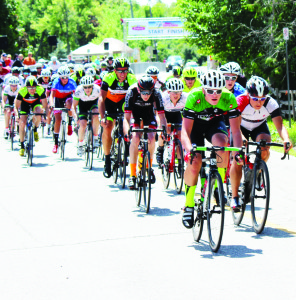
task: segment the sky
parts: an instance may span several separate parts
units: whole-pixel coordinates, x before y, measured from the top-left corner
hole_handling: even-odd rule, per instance
[[[152,1],[146,0],[136,0],[139,4],[144,5],[150,4],[149,3],[149,1],[151,5],[153,5],[158,1],[156,0],[150,0]],[[169,6],[170,5],[174,2],[178,1],[176,0],[161,0],[161,1]]]

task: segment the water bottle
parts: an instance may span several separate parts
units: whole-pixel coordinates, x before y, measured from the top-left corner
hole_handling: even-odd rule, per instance
[[[141,147],[138,152],[138,169],[140,170],[142,169],[143,159],[143,150]]]
[[[173,140],[169,138],[168,143],[168,149],[167,147],[168,151],[168,160],[171,161],[173,146]]]

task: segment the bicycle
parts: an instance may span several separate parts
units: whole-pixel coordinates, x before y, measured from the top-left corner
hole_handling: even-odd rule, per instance
[[[251,203],[251,207],[252,225],[255,232],[260,235],[264,229],[268,214],[270,198],[270,182],[267,164],[261,158],[261,147],[271,146],[284,147],[283,144],[268,142],[261,140],[258,142],[249,141],[245,150],[245,156],[241,182],[239,189],[239,197],[241,204],[241,208],[239,212],[235,212],[231,209],[232,213],[232,217],[235,225],[239,226],[243,218],[246,207],[246,204]],[[228,201],[231,201],[232,195],[230,180],[228,175],[226,179]],[[251,145],[256,146],[256,150],[249,152],[249,146]],[[252,163],[249,156],[255,156],[255,159],[252,159],[253,163]],[[287,154],[285,154],[281,159],[285,159]]]
[[[27,157],[27,164],[32,167],[33,157],[34,137],[33,124],[33,117],[36,116],[44,116],[44,113],[34,113],[30,112],[27,116],[26,130],[25,137],[25,150]]]
[[[118,112],[115,114],[107,114],[107,112],[104,114],[108,117],[111,117],[115,119],[115,126],[112,132],[112,143],[110,152],[111,158],[111,168],[113,175],[113,180],[116,185],[118,178],[119,178],[121,189],[125,188],[126,176],[126,168],[128,164],[127,153],[126,149],[128,146],[124,139],[123,130],[123,126],[124,112]]]
[[[199,242],[202,234],[204,220],[207,220],[208,238],[210,247],[213,253],[219,250],[221,244],[224,226],[224,191],[221,177],[218,171],[216,153],[218,151],[240,151],[240,148],[232,147],[220,147],[216,146],[208,147],[196,147],[195,144],[191,152],[191,164],[195,153],[199,151],[209,151],[211,156],[202,159],[203,163],[207,164],[206,180],[204,185],[202,188],[202,195],[201,199],[194,199],[195,203],[194,212],[194,224],[192,229],[193,237],[196,242]],[[200,174],[205,170],[201,169]]]
[[[98,136],[98,143],[97,154],[97,158],[102,161],[104,161],[105,157],[103,149],[102,136],[103,132],[103,128],[104,127],[100,126]]]
[[[59,143],[60,147],[60,158],[63,160],[65,160],[65,146],[67,141],[66,138],[66,133],[67,115],[69,114],[67,114],[70,109],[66,108],[58,108],[59,111],[62,111],[61,118],[62,118],[61,131]]]
[[[95,115],[99,115],[99,113],[90,111],[88,113],[87,121],[87,125],[85,134],[86,138],[86,142],[84,146],[85,160],[85,165],[90,171],[92,168],[93,162],[94,148],[95,150],[94,143],[94,137],[92,123],[92,116]]]
[[[150,209],[151,193],[151,166],[150,153],[148,150],[148,133],[153,132],[161,132],[165,133],[165,128],[161,129],[152,129],[147,126],[143,126],[145,127],[141,129],[137,128],[131,128],[129,132],[139,132],[144,133],[140,140],[141,145],[143,153],[141,154],[143,159],[142,158],[141,168],[138,173],[135,189],[136,205],[140,207],[141,201],[141,196],[143,192],[143,203],[147,214]]]
[[[175,188],[178,194],[180,194],[182,190],[183,183],[184,177],[184,159],[183,148],[178,135],[178,130],[181,126],[181,124],[171,124],[171,127],[173,130],[170,135],[167,135],[167,141],[164,142],[164,161],[161,166],[162,172],[162,177],[165,190],[168,188],[170,180],[170,174],[173,173],[174,177]]]
[[[11,146],[11,150],[15,149],[14,148],[14,137],[16,133],[15,130],[15,122],[16,124],[15,115],[14,106],[8,105],[7,106],[6,104],[5,109],[11,109],[11,112],[9,122],[9,137]]]

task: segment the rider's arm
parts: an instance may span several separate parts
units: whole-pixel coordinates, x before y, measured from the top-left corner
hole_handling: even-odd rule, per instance
[[[240,126],[241,120],[240,116],[239,116],[235,118],[230,118],[229,121],[230,126],[232,134],[233,142],[233,146],[236,147],[242,147],[243,143],[242,139],[242,135],[240,130]],[[243,164],[243,160],[241,158],[239,162],[241,164]],[[236,155],[238,153],[237,151]]]
[[[187,152],[191,152],[190,151],[192,147],[191,141],[190,137],[194,122],[194,120],[193,119],[183,118],[182,126],[181,137],[182,144],[184,148]]]
[[[54,99],[56,92],[55,90],[51,90],[51,93],[49,99],[49,105],[53,107],[54,105]]]
[[[48,105],[47,100],[47,98],[44,98],[40,100],[42,104],[42,106],[45,108],[43,109],[47,109],[47,103]]]
[[[2,106],[4,109],[8,96],[7,95],[3,95],[2,100]]]
[[[124,135],[127,135],[130,127],[130,122],[132,114],[133,113],[127,112],[125,112],[123,124],[123,129]]]
[[[101,89],[100,93],[99,104],[99,110],[101,117],[101,119],[104,119],[105,117],[105,100],[107,96],[107,91],[105,91]]]
[[[272,118],[272,120],[280,136],[284,142],[285,146],[288,143],[290,143],[290,146],[287,151],[291,149],[292,148],[292,144],[289,138],[289,135],[287,130],[283,124],[283,121],[281,116],[277,116],[277,117]]]

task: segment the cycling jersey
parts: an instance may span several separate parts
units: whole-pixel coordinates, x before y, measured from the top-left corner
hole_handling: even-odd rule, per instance
[[[171,100],[168,91],[166,91],[162,93],[162,96],[164,108],[165,111],[171,111],[169,112],[177,111],[181,111],[185,106],[188,94],[183,92],[181,95],[180,99],[178,101],[175,106]]]
[[[204,99],[205,97],[201,87],[195,89],[188,95],[185,107],[183,113],[184,118],[192,119],[196,122],[200,123],[205,124],[212,120],[225,114],[228,114],[229,118],[236,118],[241,114],[237,108],[237,103],[235,98],[233,94],[225,88],[223,88],[223,91],[217,105],[212,105]]]
[[[8,97],[7,98],[5,105],[12,105],[10,106],[14,105],[14,101],[21,87],[19,84],[15,92],[12,91],[10,87],[10,85],[8,85],[4,88],[3,95]]]
[[[52,91],[55,91],[55,98],[61,99],[65,99],[71,96],[75,91],[77,87],[76,83],[75,82],[72,78],[69,78],[68,82],[66,85],[62,85],[61,79],[60,78],[56,78],[52,84]]]
[[[37,80],[38,84],[40,85],[45,89],[47,89],[50,83],[50,82],[45,83],[43,79],[43,77],[39,77]]]
[[[194,89],[199,87],[202,86],[202,85],[199,78],[196,78],[196,79],[192,88],[190,90],[187,86],[185,82],[185,80],[186,79],[182,78],[181,79],[183,83],[184,87],[183,93],[184,92],[188,93]]]
[[[92,94],[89,96],[85,93],[82,85],[79,85],[75,91],[73,98],[74,100],[79,101],[87,102],[88,101],[98,100],[98,99],[100,95],[100,90],[99,86],[95,85],[93,85],[93,87]]]
[[[253,108],[250,103],[250,95],[243,95],[237,98],[238,109],[241,113],[242,119],[241,126],[251,131],[255,128],[258,127],[265,122],[268,116],[274,117],[281,116],[280,108],[276,100],[269,96],[267,98],[264,102],[263,106],[258,110]]]
[[[110,73],[105,75],[102,84],[101,88],[102,90],[107,92],[107,96],[106,98],[114,102],[119,102],[123,99],[124,99],[127,92],[130,86],[138,82],[135,75],[128,73],[126,78],[123,82],[119,82],[119,81],[115,72],[116,71],[114,71]]]
[[[235,97],[237,97],[243,94],[245,94],[246,90],[246,89],[242,87],[239,83],[236,82],[234,85],[233,89],[232,91]]]

